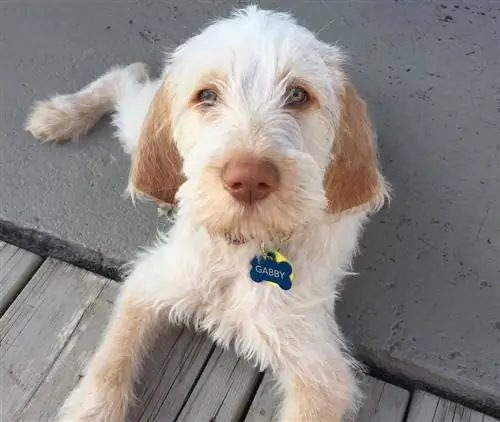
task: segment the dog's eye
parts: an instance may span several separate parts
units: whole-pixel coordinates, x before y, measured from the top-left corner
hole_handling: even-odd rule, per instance
[[[200,103],[211,106],[215,104],[216,103],[218,99],[218,95],[217,94],[214,90],[208,89],[202,89],[198,94],[198,99],[199,103]]]
[[[299,105],[303,104],[308,101],[309,97],[307,91],[301,87],[295,86],[296,87],[291,87],[288,92],[286,98],[286,105],[292,106],[295,105]]]

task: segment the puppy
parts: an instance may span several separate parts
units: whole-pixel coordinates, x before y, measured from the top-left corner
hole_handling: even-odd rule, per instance
[[[132,387],[146,349],[159,324],[188,324],[208,332],[221,347],[233,347],[239,355],[274,373],[285,396],[280,413],[282,421],[336,422],[356,406],[359,393],[354,374],[356,366],[345,347],[343,337],[334,317],[334,305],[342,278],[348,274],[361,232],[370,215],[381,208],[388,195],[389,188],[378,168],[374,133],[364,103],[342,68],[344,55],[339,48],[322,42],[289,15],[262,10],[254,6],[234,13],[230,18],[217,21],[181,45],[168,56],[160,79],[150,81],[145,64],[137,64],[113,69],[77,93],[60,96],[35,104],[25,128],[41,141],[61,142],[83,135],[105,114],[112,113],[118,139],[132,158],[128,190],[132,196],[143,196],[176,208],[175,226],[155,246],[139,257],[128,274],[107,329],[84,377],[61,408],[60,421],[123,421],[133,394]]]

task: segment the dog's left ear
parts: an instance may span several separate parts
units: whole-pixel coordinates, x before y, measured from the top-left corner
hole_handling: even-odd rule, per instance
[[[335,214],[351,210],[363,209],[369,211],[377,211],[383,204],[388,194],[388,186],[378,169],[375,135],[367,111],[366,104],[359,96],[353,84],[347,80],[341,94],[341,109],[340,120],[333,143],[331,153],[332,157],[324,176],[323,184],[328,203],[327,211]]]
[[[170,101],[170,93],[167,78],[155,95],[151,103],[147,114],[142,126],[137,148],[133,155],[129,179],[129,190],[133,194],[145,195],[156,201],[158,205],[174,205],[176,193],[184,180],[182,172],[182,160],[172,135]]]

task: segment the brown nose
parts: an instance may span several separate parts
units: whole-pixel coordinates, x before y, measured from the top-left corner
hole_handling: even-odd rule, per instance
[[[246,157],[230,161],[226,166],[222,174],[222,179],[225,189],[237,200],[241,202],[250,203],[265,199],[267,197],[278,188],[279,180],[278,170],[271,162],[252,157]]]

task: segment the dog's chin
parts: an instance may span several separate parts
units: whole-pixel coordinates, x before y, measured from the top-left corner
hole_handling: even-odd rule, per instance
[[[299,218],[299,214],[292,209],[277,205],[275,201],[263,202],[258,204],[246,205],[239,204],[229,201],[229,203],[221,204],[215,212],[198,214],[201,223],[206,229],[209,234],[214,237],[223,237],[231,243],[254,241],[269,243],[281,243],[290,238],[293,233],[301,229],[308,222],[304,219]]]

